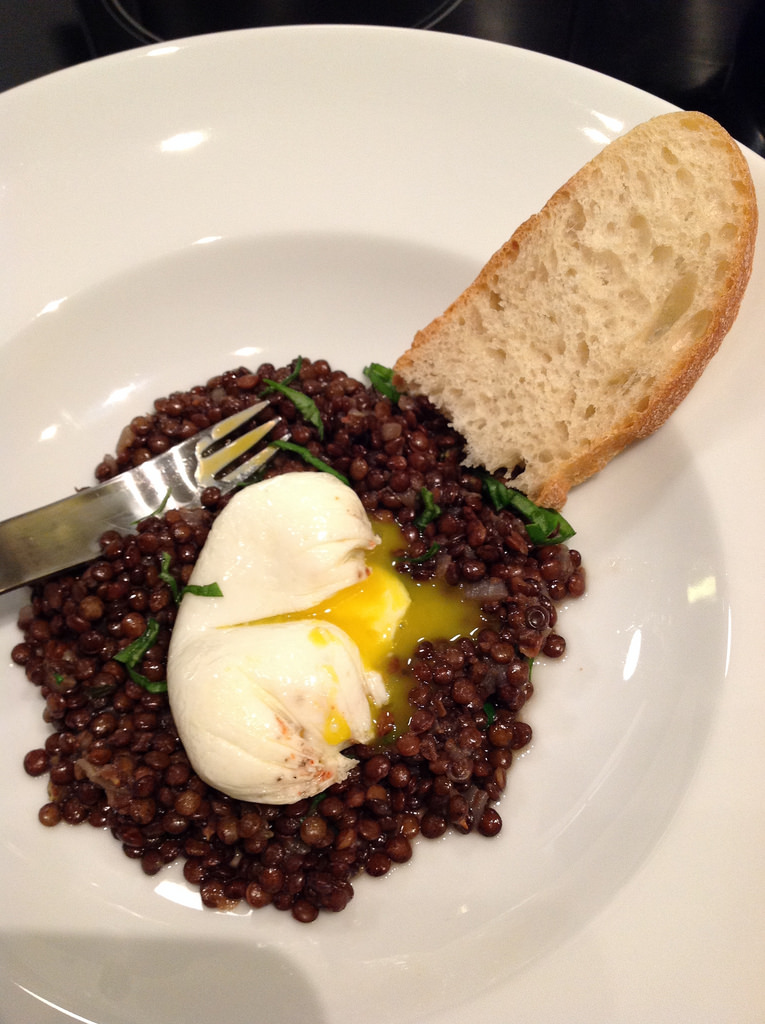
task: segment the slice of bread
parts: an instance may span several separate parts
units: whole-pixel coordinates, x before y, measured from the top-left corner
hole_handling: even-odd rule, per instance
[[[735,319],[751,270],[757,226],[756,196],[747,163],[738,146],[713,119],[696,112],[672,112],[645,122],[611,143],[555,193],[542,210],[524,223],[442,315],[415,336],[412,346],[395,364],[396,381],[406,390],[428,396],[467,440],[467,463],[505,472],[515,486],[541,505],[561,508],[571,487],[596,472],[629,443],[656,430],[690,390]]]

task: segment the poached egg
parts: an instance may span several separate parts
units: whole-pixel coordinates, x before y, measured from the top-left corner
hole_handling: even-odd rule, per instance
[[[234,798],[282,805],[315,795],[346,776],[356,762],[341,753],[352,742],[369,742],[375,735],[374,713],[389,700],[379,663],[412,599],[394,571],[380,567],[373,584],[365,557],[380,543],[355,492],[330,474],[304,472],[283,474],[238,491],[215,521],[192,574],[191,585],[219,584],[221,598],[187,593],[181,602],[169,648],[167,678],[170,704],[179,734],[193,767],[204,781]],[[337,620],[330,605],[339,594]]]

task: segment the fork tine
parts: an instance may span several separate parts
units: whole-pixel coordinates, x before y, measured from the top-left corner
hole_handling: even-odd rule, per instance
[[[277,451],[276,447],[268,446],[259,451],[244,463],[230,471],[230,472],[220,477],[220,482],[230,485],[234,485],[244,480],[261,468],[266,464]],[[274,424],[278,421],[274,420]]]
[[[206,447],[210,447],[214,443],[223,439],[238,429],[269,405],[268,401],[262,400],[240,411],[215,424],[206,434]]]
[[[233,462],[248,452],[271,431],[279,421],[278,417],[256,427],[219,448],[209,454],[204,454],[209,445],[202,441],[197,453],[198,463],[198,476],[200,480],[208,478],[216,478]],[[227,430],[222,436],[228,436],[231,430]],[[227,475],[223,479],[230,479]],[[236,470],[236,476],[240,475]]]

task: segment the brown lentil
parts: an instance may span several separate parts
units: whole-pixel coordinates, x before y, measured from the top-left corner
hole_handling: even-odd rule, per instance
[[[324,426],[323,442],[286,397],[272,394],[272,404],[285,421],[275,435],[287,433],[349,478],[370,516],[397,521],[407,544],[399,568],[421,581],[437,575],[472,592],[492,627],[454,641],[434,637],[420,644],[403,670],[411,680],[409,724],[396,726],[390,714],[382,714],[379,743],[348,750],[358,763],[346,780],[316,798],[290,806],[260,805],[234,800],[210,788],[196,775],[179,741],[165,693],[150,693],[131,679],[113,655],[143,634],[152,619],[160,630],[139,671],[152,682],[162,682],[176,607],[172,592],[160,575],[162,555],[170,555],[170,570],[180,584],[186,583],[213,521],[229,499],[215,486],[202,491],[199,507],[172,511],[142,520],[131,537],[107,530],[101,538],[101,556],[85,568],[36,585],[18,620],[23,639],[10,654],[44,698],[43,718],[55,730],[23,760],[29,775],[49,777],[48,799],[38,813],[42,825],[89,823],[107,829],[149,876],[181,857],[186,881],[199,889],[204,906],[227,910],[243,900],[254,909],[271,905],[308,924],[323,910],[339,913],[353,897],[352,880],[362,872],[376,878],[412,858],[414,837],[437,838],[449,830],[496,836],[503,824],[495,805],[503,791],[514,752],[529,744],[532,729],[517,717],[532,692],[530,664],[536,656],[559,657],[565,652],[554,602],[583,594],[586,581],[579,554],[562,544],[533,547],[520,518],[483,502],[481,478],[462,465],[462,441],[425,399],[403,395],[397,405],[322,361],[303,361],[291,386],[314,398]],[[95,476],[103,481],[259,400],[266,378],[283,380],[298,367],[264,364],[254,371],[241,367],[211,378],[205,385],[157,399],[151,414],[135,417],[119,438],[116,454],[103,457]],[[298,457],[284,450],[269,463],[265,474],[309,471]],[[436,519],[424,527],[416,525],[426,487],[440,508]],[[418,562],[433,545],[436,556]]]

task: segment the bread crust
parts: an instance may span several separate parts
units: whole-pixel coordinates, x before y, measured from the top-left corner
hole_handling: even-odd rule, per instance
[[[541,505],[560,508],[565,502],[569,489],[600,470],[627,445],[654,432],[686,396],[718,348],[735,319],[752,270],[758,219],[754,187],[746,160],[738,146],[714,120],[699,112],[679,112],[655,118],[617,140],[570,178],[537,213],[520,225],[511,237],[488,261],[471,285],[432,323],[417,333],[409,350],[400,357],[393,368],[400,387],[423,391],[441,407],[466,438],[468,454],[487,451],[486,439],[471,434],[454,410],[433,397],[440,389],[418,387],[423,376],[431,381],[438,378],[439,353],[443,353],[448,334],[450,345],[461,344],[463,331],[466,356],[476,342],[469,326],[479,310],[485,310],[499,276],[512,283],[512,268],[521,251],[537,245],[542,233],[556,231],[572,204],[593,191],[604,173],[604,154],[610,161],[635,143],[636,135],[656,128],[696,132],[719,149],[721,168],[734,170],[742,193],[737,225],[737,247],[715,297],[705,329],[683,351],[640,402],[620,414],[597,438],[590,438],[585,446],[573,444],[569,457],[556,460],[536,487],[524,487],[522,475],[519,487]],[[500,459],[493,465],[485,465],[490,470],[513,469]]]

